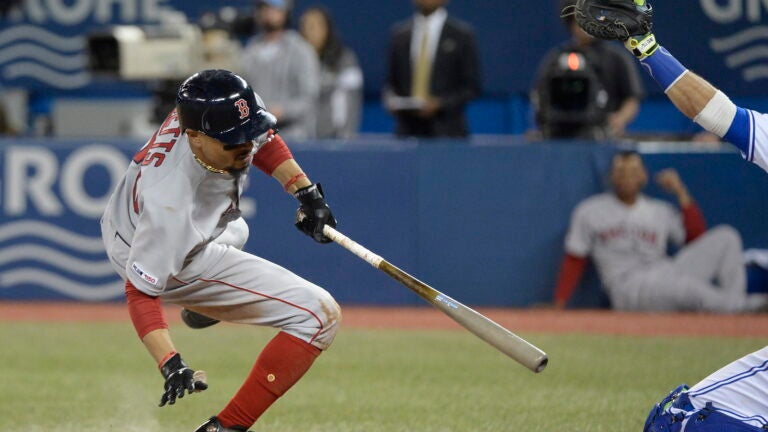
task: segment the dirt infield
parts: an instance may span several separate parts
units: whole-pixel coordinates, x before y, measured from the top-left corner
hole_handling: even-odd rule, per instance
[[[768,314],[754,315],[672,314],[623,313],[601,310],[558,311],[545,309],[502,309],[478,308],[477,310],[510,330],[518,332],[609,334],[648,336],[653,335],[680,336],[768,337]],[[51,322],[96,321],[129,321],[126,305],[114,303],[102,304],[67,303],[28,303],[0,302],[0,322],[38,321]],[[343,306],[343,326],[347,328],[450,329],[461,329],[458,325],[437,310],[430,308],[383,308]],[[168,307],[165,314],[170,322],[179,322],[178,308]]]

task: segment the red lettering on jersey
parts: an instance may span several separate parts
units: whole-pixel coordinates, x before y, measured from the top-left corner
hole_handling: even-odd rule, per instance
[[[179,127],[170,127],[171,123],[179,117],[174,109],[165,120],[163,124],[153,135],[145,146],[133,156],[133,161],[144,166],[151,165],[154,161],[154,167],[159,167],[163,162],[165,158],[165,154],[151,150],[161,149],[166,153],[170,152],[175,144],[181,132]]]
[[[237,108],[239,109],[240,113],[240,119],[244,119],[248,117],[249,116],[249,112],[250,110],[246,100],[241,98],[234,103]]]
[[[140,149],[134,156],[132,160],[136,163],[138,164],[142,162],[146,156],[148,151],[150,150],[149,145],[155,141],[157,135],[157,131],[155,131],[155,132],[150,139],[147,144]]]
[[[132,190],[132,195],[133,209],[136,214],[139,214],[138,196],[137,195],[138,182],[141,176],[141,172],[139,172],[135,180]]]
[[[618,238],[625,236],[626,233],[624,227],[613,227],[597,233],[598,236],[601,242],[605,243]]]
[[[142,166],[146,166],[150,164],[154,161],[154,165],[155,167],[159,167],[163,162],[165,158],[165,155],[161,153],[157,152],[153,152],[148,154],[146,158],[142,161]]]
[[[162,135],[173,134],[173,137],[176,138],[181,134],[181,130],[178,125],[173,128],[169,128],[170,124],[174,121],[178,119],[178,115],[176,110],[174,109],[168,116],[163,123],[160,128],[159,134]]]
[[[628,228],[621,226],[619,227],[614,227],[606,229],[597,233],[597,237],[601,243],[607,243],[619,239],[619,238],[624,239],[626,238],[639,240],[639,241],[653,245],[657,245],[658,237],[657,233],[650,231],[646,231],[638,227],[632,227]]]
[[[175,138],[174,140],[173,140],[169,142],[158,142],[152,143],[150,146],[149,145],[150,149],[162,148],[166,153],[171,151],[176,142]]]

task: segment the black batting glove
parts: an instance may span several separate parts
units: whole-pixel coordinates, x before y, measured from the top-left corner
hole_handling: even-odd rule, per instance
[[[332,213],[324,198],[321,185],[318,183],[297,190],[293,195],[300,201],[301,205],[297,211],[295,226],[302,232],[311,237],[316,241],[320,243],[330,243],[332,240],[323,234],[323,228],[326,224],[332,227],[336,227],[337,222]]]
[[[161,365],[160,369],[161,373],[165,379],[164,392],[161,398],[159,405],[161,407],[167,404],[171,405],[175,404],[177,398],[183,398],[186,392],[191,393],[204,390],[208,388],[204,373],[196,372],[188,367],[178,352]]]

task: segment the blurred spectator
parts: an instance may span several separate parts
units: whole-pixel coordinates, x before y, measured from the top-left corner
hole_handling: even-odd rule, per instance
[[[199,24],[203,32],[214,29],[222,29],[227,31],[231,38],[244,43],[257,31],[255,18],[252,12],[252,8],[238,8],[231,6],[223,6],[218,9],[210,10],[203,13],[199,20]]]
[[[263,99],[268,109],[278,118],[281,135],[296,139],[311,138],[315,136],[317,111],[316,107],[320,84],[320,71],[317,57],[311,46],[295,31],[288,28],[292,5],[290,0],[258,0],[256,12],[260,33],[250,40],[246,46],[243,55],[243,76]]]
[[[241,50],[237,32],[244,26],[244,19],[239,11],[233,7],[224,7],[216,11],[210,11],[203,14],[198,22],[202,35],[203,64],[199,69],[216,69],[235,70],[240,68]],[[253,23],[249,31],[253,32]]]
[[[28,112],[28,92],[20,88],[0,88],[0,136],[14,136],[26,133],[26,127]]]
[[[6,110],[2,103],[0,103],[0,136],[9,135],[15,135],[16,133],[11,124],[10,118],[6,112]],[[2,102],[2,99],[0,99],[0,102]]]
[[[610,42],[592,38],[580,28],[572,15],[564,16],[564,23],[572,36],[569,41],[549,51],[541,62],[531,95],[532,102],[536,110],[536,122],[545,138],[568,138],[601,139],[623,136],[627,127],[635,118],[639,110],[639,103],[643,96],[643,90],[639,75],[633,60],[623,47]],[[575,4],[575,0],[560,0],[560,11]]]
[[[343,45],[328,11],[321,7],[311,7],[304,12],[300,19],[300,32],[315,50],[320,61],[321,74],[320,89],[317,111],[317,122],[316,137],[321,138],[350,138],[358,132],[361,117],[363,76],[356,56],[352,50]]]
[[[384,100],[385,107],[396,117],[397,124],[396,131],[397,136],[436,137],[444,136],[455,137],[467,136],[468,132],[464,111],[467,103],[481,93],[479,58],[473,29],[467,24],[449,16],[444,6],[448,0],[414,0],[417,11],[413,17],[395,26],[391,38],[389,52],[389,63]]]
[[[555,307],[564,307],[578,283],[591,256],[613,307],[620,310],[641,311],[706,311],[728,313],[757,310],[766,305],[766,294],[748,294],[741,239],[737,231],[728,226],[720,226],[707,231],[703,215],[675,170],[668,169],[657,174],[656,181],[661,187],[675,196],[682,211],[682,216],[668,203],[641,194],[649,176],[637,152],[622,152],[613,157],[610,178],[613,190],[586,199],[574,210],[565,243],[565,254],[555,292]],[[674,257],[666,255],[669,242],[682,247]]]
[[[11,10],[20,6],[23,0],[2,0],[0,3],[0,18],[4,18]]]

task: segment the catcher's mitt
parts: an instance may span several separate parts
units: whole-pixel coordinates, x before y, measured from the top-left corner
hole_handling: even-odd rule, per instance
[[[580,27],[587,33],[597,38],[613,40],[625,40],[632,36],[643,35],[651,32],[652,22],[652,6],[645,0],[577,0],[575,5],[564,8],[561,12],[563,17],[573,16]]]

